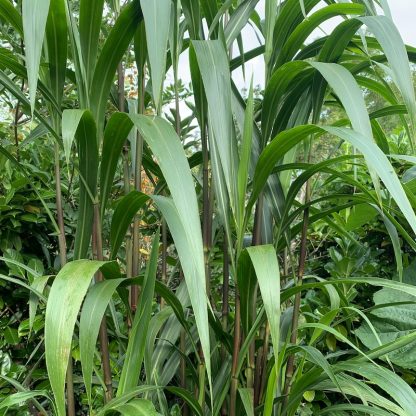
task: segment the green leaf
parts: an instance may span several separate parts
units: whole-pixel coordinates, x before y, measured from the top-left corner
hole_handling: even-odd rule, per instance
[[[29,305],[29,326],[30,330],[32,329],[37,309],[39,301],[39,297],[33,292],[30,292]],[[31,286],[36,292],[43,293],[45,287],[48,281],[50,276],[39,276],[34,278]]]
[[[4,340],[6,343],[7,344],[12,345],[16,345],[18,344],[20,340],[18,332],[18,330],[14,328],[7,326],[4,331],[3,336],[4,336]]]
[[[374,416],[391,416],[391,412],[373,406],[356,404],[337,404],[339,405],[334,405],[320,410],[320,414],[324,415],[325,414],[333,415],[340,414],[335,412],[347,411],[358,412],[364,414],[370,414]]]
[[[244,213],[247,185],[249,176],[250,160],[252,149],[253,132],[254,112],[253,85],[253,80],[251,83],[245,112],[244,123],[244,128],[242,136],[240,155],[240,160],[238,168],[238,199],[240,216]],[[241,242],[244,231],[243,224],[243,218],[239,217],[237,223],[240,228],[239,238]]]
[[[255,308],[254,308],[257,281],[256,274],[249,256],[246,249],[244,250],[239,257],[237,267],[237,281],[240,299],[240,310],[242,326],[245,335],[247,336],[253,325]]]
[[[34,391],[24,391],[11,394],[0,402],[0,409],[6,409],[13,406],[20,405],[28,400],[32,399],[36,397],[42,397],[49,398],[46,392],[44,391],[36,390]]]
[[[223,3],[216,14],[212,22],[209,27],[209,30],[207,38],[210,39],[212,34],[216,31],[221,18],[225,16],[225,15],[231,8],[233,1],[231,0],[227,0],[223,2]]]
[[[68,109],[63,111],[62,118],[62,137],[65,157],[68,165],[70,160],[71,151],[79,125],[84,114],[85,110],[79,109]]]
[[[88,86],[94,71],[96,61],[99,42],[99,36],[102,24],[102,19],[104,3],[104,0],[80,0],[79,19],[79,29],[80,43],[86,71],[87,81]]]
[[[137,395],[142,394],[156,390],[161,388],[158,386],[141,385],[130,392],[123,395],[124,396],[114,398],[103,407],[97,412],[97,416],[102,416],[106,415],[109,411],[113,410],[117,410],[118,408],[137,396]]]
[[[22,164],[2,146],[0,146],[0,153],[4,156],[10,161],[11,161],[13,166],[17,167],[24,177],[28,178],[28,182],[35,193],[41,202],[48,216],[55,231],[59,233],[59,228],[56,222],[55,218],[50,210],[48,205],[35,185],[31,184],[31,175]],[[33,272],[33,270],[30,271]]]
[[[181,0],[184,15],[186,20],[191,39],[198,39],[200,34],[200,27],[201,23],[200,18],[200,6],[199,1],[187,0]]]
[[[74,258],[77,259],[86,257],[91,239],[96,192],[98,171],[98,152],[96,124],[89,110],[65,110],[62,123],[63,133],[68,148],[72,142],[75,135],[77,143],[79,162],[80,187],[78,216],[74,247]]]
[[[227,24],[224,29],[225,42],[228,48],[230,47],[248,21],[253,11],[259,0],[245,0],[240,4],[232,14]]]
[[[194,397],[189,391],[179,387],[173,386],[167,386],[166,390],[174,394],[178,397],[183,399],[197,416],[203,416],[203,412],[198,402]]]
[[[377,216],[377,211],[370,205],[365,204],[361,204],[353,207],[353,208],[349,213],[346,222],[345,227],[347,231],[352,231],[356,230],[373,220]]]
[[[101,132],[103,129],[106,104],[117,67],[132,39],[139,23],[142,19],[142,12],[140,7],[139,0],[133,0],[124,7],[110,32],[102,49],[95,67],[94,73],[90,88],[90,102],[91,110],[96,121],[98,131]]]
[[[72,8],[72,4],[65,2],[65,7],[68,30],[70,40],[70,44],[72,48],[72,55],[74,66],[75,77],[77,85],[80,106],[84,108],[89,107],[89,97],[88,92],[86,71],[82,54],[80,38],[78,26],[75,18],[75,14]]]
[[[414,134],[416,127],[416,101],[411,71],[407,51],[400,34],[393,22],[389,17],[378,15],[380,16],[369,16],[357,18],[367,26],[369,30],[373,33],[380,44],[387,58],[391,68],[391,75],[395,83],[399,89],[402,95],[410,116],[412,124],[413,137],[411,139],[414,147],[416,144]]]
[[[382,8],[385,15],[386,16],[391,19],[392,19],[392,16],[390,8],[387,0],[378,0],[380,1],[380,5]]]
[[[334,135],[348,142],[358,149],[365,157],[368,164],[381,179],[407,220],[412,229],[416,232],[416,217],[403,188],[393,168],[384,153],[374,143],[353,130],[344,128],[307,125],[309,126],[299,126],[281,133],[265,148],[260,157],[256,168],[256,172],[253,179],[253,192],[249,202],[248,206],[252,207],[263,187],[268,177],[275,165],[283,156],[287,151],[301,141],[313,135],[320,134],[324,131]]]
[[[216,0],[201,0],[200,2],[204,17],[205,17],[208,27],[211,27],[216,15],[217,15],[218,11],[218,5]],[[217,34],[217,29],[215,32],[216,36]]]
[[[65,7],[65,3],[64,0],[51,0],[48,18],[46,25],[46,49],[45,47],[47,61],[49,64],[49,77],[48,79],[52,93],[59,106],[61,102],[66,74],[67,52],[68,37]]]
[[[279,267],[275,250],[272,245],[261,245],[246,248],[255,270],[265,310],[270,326],[270,331],[274,349],[274,354],[277,356],[279,349],[280,315],[280,274]]]
[[[371,125],[363,95],[352,75],[348,70],[339,64],[315,62],[310,62],[311,66],[317,69],[325,79],[336,94],[342,103],[351,122],[352,128],[363,135],[368,140],[372,140],[372,132]]]
[[[157,112],[160,109],[163,84],[166,68],[166,59],[171,13],[171,6],[172,4],[170,0],[140,0],[142,10],[145,23],[146,35],[150,68],[151,79],[153,94],[153,98]]]
[[[253,406],[254,398],[254,394],[253,389],[245,388],[239,388],[238,391],[239,393],[247,416],[254,416],[254,404]]]
[[[127,230],[137,212],[144,206],[149,199],[148,196],[140,192],[134,190],[122,198],[118,203],[112,218],[110,234],[111,258],[115,258],[125,236]]]
[[[279,67],[286,62],[292,60],[295,55],[303,45],[308,38],[321,24],[330,19],[337,16],[354,15],[358,15],[363,14],[365,10],[363,5],[346,3],[344,4],[331,4],[325,7],[320,8],[306,19],[301,22],[297,27],[290,32],[290,35],[284,44],[276,62],[276,66]]]
[[[210,148],[216,148],[219,158],[220,168],[227,187],[231,207],[236,218],[238,218],[237,172],[238,166],[238,160],[236,144],[234,137],[233,124],[231,108],[231,88],[228,58],[226,51],[222,42],[218,40],[212,41],[194,41],[192,42],[196,55],[204,86],[208,104],[208,117],[210,128],[213,134],[209,134]],[[218,172],[216,176],[221,176]],[[215,186],[219,186],[218,182]]]
[[[382,344],[386,344],[406,335],[412,333],[416,330],[416,314],[414,313],[415,305],[410,302],[416,302],[416,297],[393,289],[385,288],[375,293],[374,298],[375,305],[380,307],[371,311],[369,318],[377,333]],[[404,347],[388,355],[391,362],[404,368],[412,369],[416,368],[416,342],[412,342]],[[363,322],[361,326],[354,332],[364,345],[371,349],[377,348],[379,343],[367,322]]]
[[[0,70],[0,84],[4,86],[9,92],[23,104],[29,108],[30,104],[29,100],[27,99],[25,95],[15,83],[6,75],[4,71]],[[39,122],[48,130],[59,144],[61,144],[60,137],[57,133],[52,127],[47,119],[35,108],[34,110],[34,114]]]
[[[48,14],[49,12],[50,0],[24,0],[22,3],[22,14],[24,34],[26,63],[28,75],[28,79],[30,102],[31,111],[34,112],[38,79],[39,69],[45,31]]]
[[[33,293],[39,298],[46,302],[46,298],[39,292],[35,289],[24,282],[22,280],[14,278],[0,274],[0,279],[13,283],[26,289],[31,293]]]
[[[169,123],[158,117],[152,118],[140,115],[131,115],[132,119],[157,159],[172,196],[173,202],[158,196],[152,197],[165,216],[177,247],[183,269],[188,291],[191,299],[202,348],[206,363],[209,380],[211,380],[210,347],[208,323],[207,302],[203,248],[198,206],[196,194],[190,169],[181,141]]]
[[[407,416],[407,413],[402,410],[396,403],[389,399],[384,395],[379,394],[372,388],[369,385],[358,378],[353,377],[343,373],[336,376],[340,387],[340,388],[334,385],[332,381],[324,381],[314,385],[315,390],[332,391],[339,392],[341,388],[344,393],[356,398],[361,401],[378,406],[384,409],[388,410],[394,414],[402,416]]]
[[[152,317],[150,322],[146,339],[146,344],[144,358],[144,365],[146,376],[146,380],[147,384],[152,384],[154,379],[155,373],[154,363],[153,362],[152,357],[156,347],[156,339],[162,327],[168,327],[170,321],[172,321],[168,319],[171,318],[173,313],[172,308],[168,307],[164,307]]]
[[[145,26],[143,19],[139,24],[134,37],[134,51],[135,55],[136,63],[139,73],[139,79],[143,81],[144,75],[144,68],[146,63],[147,57],[147,46]]]
[[[14,6],[9,0],[0,0],[0,16],[3,20],[7,22],[17,31],[19,35],[23,35],[23,27],[22,18],[19,13]]]
[[[89,405],[92,406],[91,397],[91,391],[92,375],[94,360],[95,346],[102,320],[109,302],[118,286],[126,280],[124,279],[111,279],[97,283],[91,287],[87,294],[82,308],[79,329],[79,341],[81,362],[84,381]]]
[[[282,66],[274,72],[267,84],[265,89],[263,107],[261,117],[262,142],[266,144],[272,135],[274,125],[276,121],[277,115],[284,103],[282,99],[287,93],[292,83],[302,80],[306,77],[311,76],[312,71],[307,62],[299,61],[293,61]]]
[[[101,197],[100,201],[101,205],[101,217],[102,219],[105,210],[108,198],[110,194],[119,158],[124,144],[134,124],[126,113],[115,112],[109,119],[105,128],[104,134],[100,172],[100,189]]]
[[[152,402],[148,400],[144,399],[135,399],[123,405],[113,408],[122,415],[127,416],[161,416],[161,414],[157,412]]]
[[[264,56],[266,67],[266,72],[270,72],[267,70],[272,55],[273,47],[273,37],[276,20],[277,14],[277,6],[275,0],[266,0],[265,5],[265,20],[264,29],[265,47]]]
[[[148,264],[146,270],[143,289],[141,293],[139,305],[135,316],[129,336],[129,340],[117,392],[117,397],[119,397],[135,388],[139,379],[141,369],[145,351],[147,333],[152,311],[152,306],[157,269],[159,246],[159,241],[160,235],[158,231],[152,242],[152,248]]]
[[[78,260],[66,264],[57,275],[52,285],[48,299],[45,318],[45,351],[48,374],[52,389],[54,394],[58,412],[58,416],[65,416],[65,378],[71,351],[71,346],[74,329],[80,307],[90,285],[92,279],[94,275],[105,262],[82,260]]]
[[[363,363],[358,366],[351,363],[341,363],[336,366],[345,371],[348,371],[368,379],[369,381],[383,390],[398,403],[404,411],[406,415],[411,415],[416,406],[416,393],[403,379],[393,372],[380,366],[375,366],[368,363]]]

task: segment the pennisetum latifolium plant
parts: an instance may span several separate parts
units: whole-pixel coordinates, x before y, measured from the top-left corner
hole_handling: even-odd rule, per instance
[[[308,274],[308,235],[319,220],[347,239],[348,231],[333,219],[340,211],[365,204],[374,208],[392,243],[399,276],[403,273],[401,241],[414,250],[416,226],[414,184],[401,182],[392,164],[400,157],[414,164],[416,102],[409,62],[416,61],[415,49],[405,46],[391,18],[388,1],[284,0],[132,0],[128,1],[80,0],[0,0],[0,16],[3,26],[0,53],[0,85],[43,132],[36,140],[47,140],[54,145],[55,207],[43,206],[56,232],[60,261],[55,277],[37,276],[31,286],[20,281],[30,292],[30,302],[46,304],[44,339],[45,360],[51,388],[30,390],[22,387],[0,404],[2,410],[28,401],[39,414],[74,415],[81,409],[79,395],[85,393],[90,415],[270,415],[337,414],[412,415],[416,406],[416,392],[388,366],[390,354],[416,341],[415,330],[369,349],[338,329],[341,322],[351,326],[356,319],[370,322],[363,311],[349,305],[349,296],[356,287],[385,287],[416,296],[416,287],[398,281],[372,277],[325,278]],[[407,133],[410,155],[392,155],[379,118],[397,115]],[[252,84],[244,95],[235,82],[235,70],[244,72],[251,59],[263,60],[264,84],[260,95]],[[315,314],[302,308],[303,295],[311,288],[330,300],[324,313]],[[68,188],[61,185],[72,178],[78,222],[65,225],[63,202]],[[328,158],[317,160],[314,151],[317,141],[335,142],[345,143]],[[386,106],[369,114],[362,89],[383,96]],[[320,351],[319,345],[329,333],[344,345],[337,355]],[[33,174],[18,161],[18,142],[13,152],[1,146],[0,152],[29,177]],[[189,74],[192,93],[186,103],[181,94],[181,70]],[[171,112],[163,89],[167,74],[173,79]],[[329,398],[313,408],[316,413],[301,413],[318,393]],[[323,122],[322,113],[336,107],[341,115],[333,124]],[[335,16],[339,22],[329,35],[316,29]],[[134,77],[137,94],[130,98],[125,83],[127,71]],[[249,50],[245,43],[248,29],[257,35],[259,46]],[[321,175],[329,176],[327,190],[316,195]],[[335,180],[351,190],[340,194],[328,185]],[[79,345],[79,363],[73,361],[73,343]],[[145,176],[152,184],[150,192],[142,187]],[[94,399],[98,387],[103,393],[103,401]]]

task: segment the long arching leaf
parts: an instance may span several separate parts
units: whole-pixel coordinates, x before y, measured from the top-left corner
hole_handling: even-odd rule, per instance
[[[46,363],[51,386],[54,394],[58,412],[58,416],[65,416],[65,397],[64,392],[66,371],[71,352],[71,347],[74,328],[81,305],[89,287],[93,276],[104,263],[97,261],[79,260],[66,264],[57,275],[53,283],[49,294],[45,318],[45,345]]]
[[[180,140],[169,123],[158,117],[152,118],[140,115],[131,115],[132,119],[157,159],[172,196],[172,200],[163,199],[157,196],[152,197],[165,216],[169,213],[167,221],[177,246],[194,312],[209,379],[211,379],[210,350],[210,345],[208,325],[207,301],[202,238],[197,200],[191,172]],[[162,209],[161,204],[169,208]]]
[[[39,68],[40,63],[46,24],[49,11],[50,0],[24,0],[22,4],[22,14],[24,34],[25,46],[26,63],[28,74],[29,91],[31,111],[34,112],[36,96]]]
[[[94,71],[97,55],[99,40],[99,36],[101,28],[104,3],[104,0],[80,0],[79,19],[79,29],[80,43],[86,71],[87,81],[87,85],[91,81],[92,75]]]
[[[49,64],[49,82],[52,93],[58,105],[61,103],[66,74],[67,52],[68,37],[65,7],[64,0],[51,0],[50,8],[46,26],[46,42],[47,60]]]
[[[122,148],[133,126],[132,122],[127,114],[117,112],[111,116],[105,128],[104,134],[100,172],[100,189],[101,217],[103,217],[108,198],[110,194],[118,161],[120,157]]]
[[[144,206],[149,199],[147,195],[137,191],[132,191],[123,197],[118,203],[112,218],[110,233],[111,257],[114,259],[117,255],[117,253],[122,243],[128,228],[137,212]]]
[[[160,108],[163,83],[166,69],[166,59],[171,13],[171,8],[172,2],[169,0],[141,0],[140,2],[145,22],[146,36],[148,46],[148,50],[154,103],[157,110]]]
[[[96,196],[98,169],[98,155],[97,132],[96,125],[90,110],[65,110],[63,114],[62,127],[62,132],[67,154],[69,154],[73,140],[76,139],[79,158],[80,191],[79,202],[77,227],[75,236],[74,259],[86,258],[92,233],[92,228],[94,211],[93,208]]]
[[[79,332],[80,359],[82,367],[83,376],[88,402],[91,407],[91,389],[93,365],[95,346],[102,320],[106,309],[117,287],[124,282],[124,279],[111,279],[96,283],[91,288],[87,294],[82,308],[80,321]]]
[[[135,33],[138,24],[142,19],[142,12],[140,7],[139,0],[134,0],[124,7],[110,32],[102,49],[95,67],[94,73],[90,89],[90,103],[91,109],[97,124],[97,129],[100,133],[103,129],[106,104],[117,67]]]
[[[252,206],[263,188],[269,175],[276,164],[290,148],[310,136],[327,132],[336,136],[348,142],[357,148],[366,158],[367,164],[371,166],[380,178],[403,213],[413,230],[416,231],[416,217],[404,190],[394,170],[386,156],[374,143],[353,130],[339,127],[320,127],[312,125],[306,126],[299,126],[281,133],[269,144],[260,156],[253,181],[253,192],[249,202],[248,207]]]
[[[125,393],[129,392],[136,387],[140,376],[140,372],[144,357],[148,327],[151,318],[153,298],[156,278],[159,247],[159,240],[160,236],[158,231],[152,242],[152,248],[144,279],[144,286],[140,298],[139,304],[137,309],[129,336],[129,340],[123,366],[117,391],[117,397],[121,397]]]

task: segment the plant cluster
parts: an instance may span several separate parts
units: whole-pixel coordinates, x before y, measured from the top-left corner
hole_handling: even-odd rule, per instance
[[[415,48],[404,45],[385,0],[197,0],[0,0],[0,85],[2,122],[0,133],[0,414],[33,415],[265,415],[293,416],[320,415],[414,415],[416,407],[415,239],[416,225],[416,103],[411,63],[416,62]],[[247,72],[247,63],[254,58],[264,61],[264,85],[242,89],[235,82],[234,71]],[[333,17],[342,18],[329,35],[316,30]],[[258,39],[260,45],[250,50],[246,47],[247,30]]]

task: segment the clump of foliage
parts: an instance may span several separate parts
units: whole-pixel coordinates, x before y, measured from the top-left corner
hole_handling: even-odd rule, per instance
[[[416,406],[415,246],[415,155],[416,101],[410,63],[416,61],[415,49],[404,45],[385,1],[253,0],[218,1],[210,0],[111,0],[0,0],[0,77],[3,123],[0,127],[0,413],[58,415],[282,415],[412,415]],[[242,95],[232,76],[235,70],[246,71],[246,63],[255,58],[264,60],[264,86],[250,86]],[[322,23],[337,16],[343,19],[329,35],[315,32]],[[245,30],[254,30],[260,46],[249,50],[245,46]],[[258,5],[264,5],[264,16],[259,16]],[[189,74],[190,84],[180,81]]]

